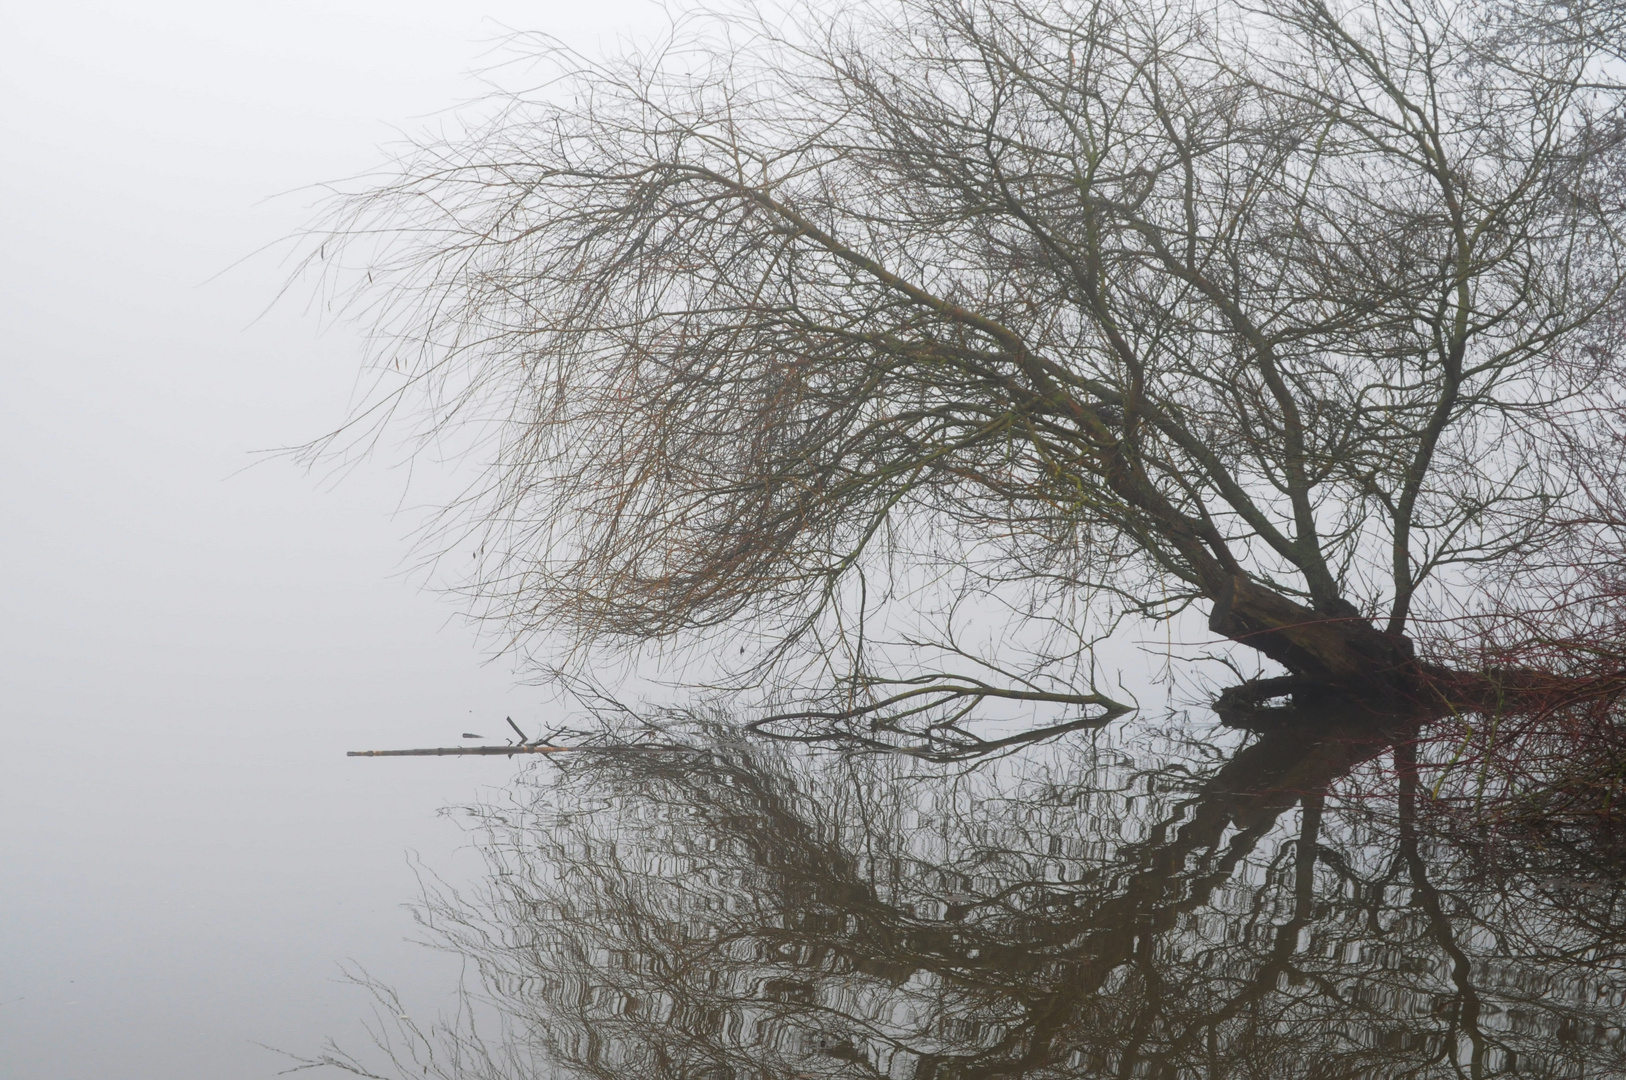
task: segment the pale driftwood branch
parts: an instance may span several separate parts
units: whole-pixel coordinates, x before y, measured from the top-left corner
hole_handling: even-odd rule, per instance
[[[448,747],[390,750],[348,751],[346,756],[357,757],[408,756],[504,755],[535,753],[556,753],[565,752],[574,748],[550,746],[511,745],[500,746]]]

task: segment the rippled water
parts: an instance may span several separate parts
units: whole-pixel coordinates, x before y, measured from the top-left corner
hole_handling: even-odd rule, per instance
[[[468,809],[490,869],[482,891],[431,895],[422,914],[435,938],[473,961],[471,1011],[433,1031],[395,1020],[387,1035],[404,1075],[666,1077],[700,1080],[878,1076],[906,1080],[1010,1076],[1264,1077],[1626,1076],[1626,892],[1609,846],[1593,833],[1494,829],[1439,791],[1449,774],[1411,735],[1354,727],[1308,735],[1130,733],[1062,743],[996,762],[952,769],[895,758],[806,754],[697,729],[682,747],[608,750],[533,772],[501,802]]]

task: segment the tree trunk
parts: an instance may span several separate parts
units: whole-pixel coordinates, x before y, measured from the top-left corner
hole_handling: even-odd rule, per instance
[[[1230,577],[1217,598],[1209,622],[1211,631],[1252,647],[1279,663],[1305,683],[1347,688],[1359,692],[1387,697],[1408,689],[1416,673],[1415,653],[1408,638],[1379,631],[1345,601],[1334,602],[1336,610],[1317,612],[1242,577]]]
[[[1471,671],[1417,661],[1410,639],[1380,631],[1344,601],[1334,601],[1335,610],[1318,612],[1244,578],[1233,577],[1220,592],[1209,620],[1211,631],[1255,648],[1288,669],[1288,676],[1255,680],[1222,691],[1214,705],[1224,721],[1234,726],[1263,729],[1298,722],[1306,715],[1302,706],[1335,707],[1379,717],[1407,716],[1424,721],[1454,711],[1534,710],[1547,712],[1626,697],[1626,670],[1567,672],[1505,666]],[[1293,707],[1269,704],[1290,697]]]

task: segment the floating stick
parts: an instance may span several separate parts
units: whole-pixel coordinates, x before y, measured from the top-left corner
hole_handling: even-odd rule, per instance
[[[448,747],[390,750],[350,751],[345,756],[379,757],[384,756],[445,756],[468,755],[508,755],[530,753],[552,753],[565,752],[573,748],[541,745],[508,745],[503,746]]]

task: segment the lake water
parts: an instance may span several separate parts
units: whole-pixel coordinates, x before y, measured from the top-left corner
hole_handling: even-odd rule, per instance
[[[1542,831],[1487,827],[1457,799],[1438,744],[1409,732],[1323,724],[1317,736],[1285,731],[1248,739],[1187,721],[1164,728],[1144,722],[967,769],[872,756],[807,755],[698,729],[660,747],[600,751],[536,768],[508,790],[465,811],[486,868],[478,883],[430,889],[419,914],[430,936],[466,963],[467,1010],[436,1022],[402,1013],[386,985],[378,985],[381,1046],[348,1046],[352,1066],[385,1075],[461,1077],[887,1078],[917,1080],[981,1077],[1609,1077],[1626,1075],[1626,884],[1606,835],[1583,825]]]

